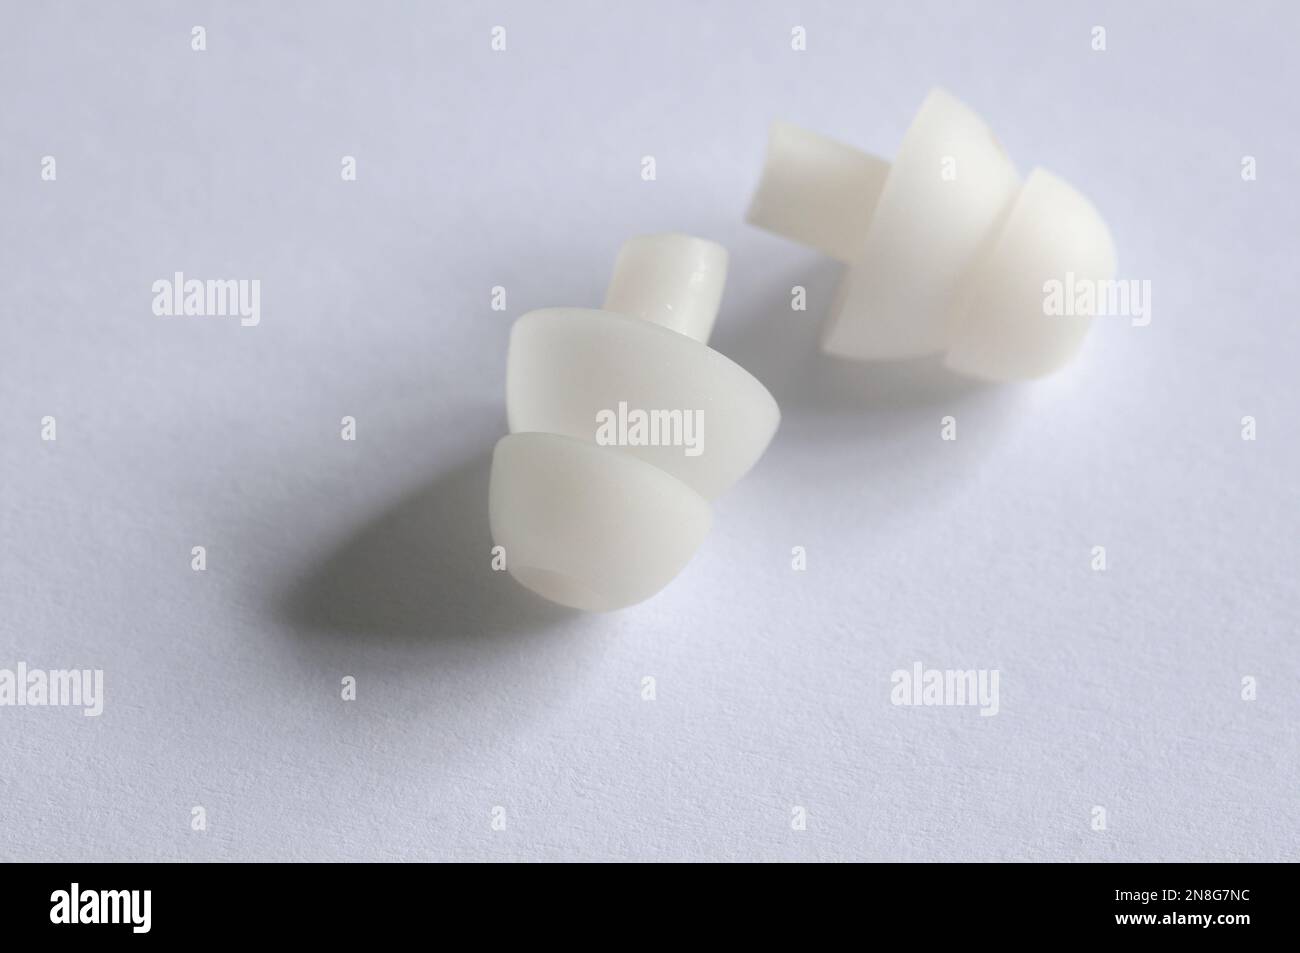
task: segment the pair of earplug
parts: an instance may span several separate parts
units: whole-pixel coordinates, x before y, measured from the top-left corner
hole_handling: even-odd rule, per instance
[[[497,444],[491,465],[490,530],[514,579],[550,601],[589,611],[610,611],[640,602],[667,586],[700,547],[711,522],[710,501],[746,474],[766,449],[780,421],[772,395],[744,369],[707,346],[726,280],[727,252],[716,243],[679,234],[633,238],[620,251],[602,310],[559,308],[528,312],[512,328],[507,367],[508,435]],[[1044,283],[1056,279],[1108,280],[1115,275],[1115,251],[1107,228],[1089,202],[1057,177],[1037,169],[1023,182],[982,119],[953,97],[938,89],[927,98],[891,164],[785,123],[773,126],[762,178],[750,210],[749,221],[848,263],[822,337],[823,351],[858,360],[893,360],[937,354],[956,372],[997,381],[1041,376],[1063,365],[1078,349],[1091,319],[1086,315],[1045,315]]]

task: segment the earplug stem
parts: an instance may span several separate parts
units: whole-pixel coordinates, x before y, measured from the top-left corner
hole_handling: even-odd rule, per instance
[[[816,249],[839,261],[851,262],[860,250],[880,194],[890,170],[889,162],[834,140],[787,123],[779,122],[772,124],[761,180],[747,215],[749,223]]]
[[[626,241],[619,254],[604,302],[604,310],[635,316],[678,332],[706,344],[717,314],[725,284],[728,258],[726,250],[717,243],[682,234],[664,234],[639,237]]]

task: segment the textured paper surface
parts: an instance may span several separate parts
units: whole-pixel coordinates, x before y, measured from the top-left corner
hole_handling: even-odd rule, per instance
[[[104,669],[103,716],[61,708],[0,708],[0,859],[730,859],[1091,860],[1300,859],[1297,369],[1297,11],[1292,4],[898,5],[591,5],[243,4],[18,5],[0,12],[0,666]],[[598,306],[619,244],[632,234],[671,230],[704,235],[731,249],[732,270],[713,344],[764,380],[784,408],[782,429],[760,466],[716,505],[714,532],[684,575],[652,602],[612,616],[574,616],[537,601],[487,564],[486,465],[504,423],[504,360],[510,321],[535,306]],[[1076,364],[1040,384],[994,388],[964,386],[929,365],[860,367],[819,357],[815,340],[839,272],[820,255],[742,224],[771,119],[784,118],[890,158],[924,94],[941,83],[983,114],[1024,173],[1040,163],[1088,193],[1113,227],[1123,276],[1152,282],[1151,325],[1101,319]],[[1000,713],[891,705],[891,672],[914,665],[1000,671]],[[174,274],[261,280],[261,320],[153,316],[151,283]],[[807,287],[808,311],[791,312],[791,286]],[[807,51],[790,50],[793,25],[807,28]],[[507,50],[490,50],[492,26],[506,26]],[[958,440],[940,440],[942,417],[956,417]],[[1107,27],[1107,51],[1092,51],[1092,26]],[[207,571],[190,569],[193,546],[207,547]],[[492,287],[507,288],[507,311],[490,309]],[[793,546],[807,548],[807,571],[791,571]],[[356,157],[357,181],[341,180],[342,156]],[[340,440],[342,417],[356,417],[357,440]],[[1242,181],[1244,155],[1257,157],[1258,180]],[[206,27],[207,50],[191,50],[192,26]],[[57,418],[57,441],[40,439],[44,416]],[[657,181],[641,180],[644,155],[656,157]]]

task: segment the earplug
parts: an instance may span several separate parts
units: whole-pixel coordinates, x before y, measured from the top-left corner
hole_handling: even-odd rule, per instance
[[[847,265],[820,340],[826,353],[856,360],[897,360],[941,353],[950,369],[994,382],[1030,378],[1056,371],[1075,355],[1090,325],[1090,314],[1050,315],[1044,305],[1048,282],[1112,280],[1117,260],[1109,230],[1091,203],[1061,179],[1036,168],[1024,182],[987,125],[970,108],[938,88],[929,94],[906,134],[893,164],[784,122],[772,126],[762,177],[747,216],[750,223],[817,249]]]
[[[657,593],[677,575],[702,543],[711,523],[711,500],[744,476],[766,449],[780,421],[774,398],[751,374],[707,345],[725,284],[728,253],[718,244],[685,235],[653,235],[628,240],[620,252],[602,309],[547,308],[523,315],[512,328],[507,361],[507,410],[510,435],[499,440],[493,455],[490,491],[490,522],[493,541],[504,549],[506,568],[518,582],[551,601],[587,611],[608,611],[635,604]]]

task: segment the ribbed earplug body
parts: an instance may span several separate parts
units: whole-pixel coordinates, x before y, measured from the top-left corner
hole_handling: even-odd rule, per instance
[[[945,91],[936,89],[928,96],[906,134],[893,165],[816,134],[780,122],[772,127],[763,174],[747,217],[753,224],[819,249],[848,264],[823,329],[822,348],[829,354],[860,360],[894,360],[942,353],[953,370],[989,380],[1015,380],[1047,374],[1069,360],[1080,346],[1090,321],[1087,315],[1056,316],[1045,312],[1043,284],[1071,273],[1104,282],[1115,277],[1114,245],[1103,220],[1086,200],[1060,180],[1036,169],[1024,183],[992,132],[977,114]],[[1024,293],[1035,278],[1039,282],[1036,296]]]
[[[492,539],[504,547],[508,571],[518,582],[553,602],[588,611],[609,611],[639,602],[655,594],[672,580],[700,546],[712,522],[709,502],[682,482],[651,465],[576,438],[546,433],[518,433],[502,438],[494,451],[489,504]]]
[[[603,309],[553,308],[525,313],[512,328],[507,365],[507,410],[511,436],[501,439],[494,454],[490,502],[493,539],[505,549],[506,567],[519,582],[554,602],[592,611],[614,610],[646,599],[667,584],[692,556],[709,528],[711,500],[741,478],[763,453],[779,424],[779,409],[766,389],[738,365],[706,346],[725,284],[727,255],[718,244],[683,235],[657,235],[631,239],[620,252]]]

